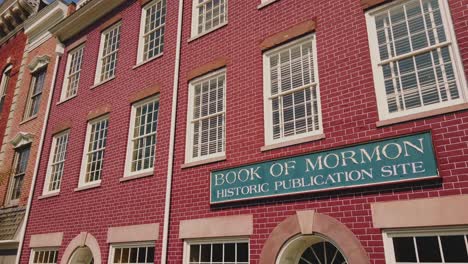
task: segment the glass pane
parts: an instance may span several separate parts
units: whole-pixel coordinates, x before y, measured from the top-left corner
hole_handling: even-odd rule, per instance
[[[248,243],[239,243],[237,247],[237,261],[240,262],[248,262],[249,260],[249,254]]]
[[[397,262],[416,262],[417,259],[415,250],[413,238],[411,237],[395,237],[397,238],[393,238],[393,242],[395,255],[395,258]]]
[[[199,261],[200,253],[200,245],[191,245],[190,248],[190,254],[189,258],[190,262],[197,262]]]
[[[468,256],[467,247],[464,236],[440,236],[445,262],[450,263],[457,263],[455,262],[464,263],[468,263]]]
[[[235,253],[236,248],[236,244],[232,243],[229,243],[224,245],[225,247],[225,256],[224,261],[227,262],[234,262],[236,257],[236,251]]]
[[[418,251],[419,261],[424,263],[425,262],[441,262],[442,260],[440,253],[440,249],[438,239],[438,237],[434,236],[430,237],[416,237],[417,249]]]

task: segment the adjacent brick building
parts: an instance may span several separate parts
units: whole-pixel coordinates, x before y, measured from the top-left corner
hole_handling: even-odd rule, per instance
[[[337,263],[468,263],[468,216],[465,204],[468,199],[468,124],[466,75],[468,71],[467,4],[465,0],[343,1],[308,1],[276,0],[240,1],[216,0],[167,2],[162,1],[79,1],[77,11],[51,30],[65,45],[65,53],[60,63],[53,101],[20,262],[49,263],[153,263]]]

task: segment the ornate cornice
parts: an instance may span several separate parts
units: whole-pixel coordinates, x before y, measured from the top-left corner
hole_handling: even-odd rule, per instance
[[[29,133],[19,132],[13,139],[10,143],[15,147],[13,148],[18,148],[32,143],[34,136],[33,134]]]
[[[31,72],[35,72],[40,69],[44,67],[50,63],[50,56],[46,55],[45,55],[38,57],[34,58],[32,62],[28,65],[28,67]]]
[[[37,12],[42,2],[41,0],[6,0],[0,7],[0,44],[6,41],[5,40],[12,36],[11,32],[16,32],[19,27],[22,27],[24,21],[33,14]]]

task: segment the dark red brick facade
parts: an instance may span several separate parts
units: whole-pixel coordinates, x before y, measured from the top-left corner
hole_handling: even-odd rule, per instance
[[[385,264],[381,230],[372,226],[371,204],[375,202],[468,194],[468,114],[466,110],[381,127],[377,127],[378,115],[364,10],[359,0],[326,1],[281,0],[258,10],[259,1],[230,1],[229,5],[228,24],[200,38],[190,41],[192,1],[184,1],[180,79],[178,93],[174,167],[167,263],[181,264],[183,256],[183,240],[179,239],[179,221],[208,217],[253,214],[254,233],[250,238],[250,263],[258,263],[263,246],[273,229],[286,218],[302,210],[312,210],[333,217],[347,226],[359,240],[368,254],[372,264]],[[108,259],[109,245],[106,241],[108,227],[154,223],[160,223],[159,238],[156,242],[156,262],[160,262],[162,239],[169,142],[174,62],[176,51],[177,3],[168,1],[164,52],[163,56],[134,69],[136,61],[141,7],[139,1],[131,0],[112,12],[65,44],[69,45],[86,35],[83,70],[77,97],[58,105],[66,63],[66,52],[61,59],[54,97],[21,258],[21,263],[28,263],[30,254],[29,241],[32,234],[64,232],[64,239],[59,251],[59,260],[70,241],[81,232],[89,232],[98,239],[103,263]],[[432,132],[440,176],[437,180],[289,196],[211,206],[210,201],[210,171],[298,155],[372,141],[417,133],[425,131]],[[315,21],[324,139],[268,151],[260,151],[264,145],[263,60],[262,41],[307,21]],[[224,57],[226,63],[226,161],[184,169],[189,76],[195,69]],[[123,177],[131,106],[129,102],[139,91],[157,85],[160,90],[160,105],[155,170],[153,176],[122,182],[118,180]],[[78,186],[88,113],[104,105],[111,108],[102,182],[100,187],[77,192],[73,190]],[[116,78],[97,87],[93,87],[100,37],[100,26],[117,15],[122,17],[121,40]],[[58,196],[41,199],[54,128],[67,123],[71,130],[61,190]],[[466,74],[468,72],[468,0],[449,0],[453,22]]]

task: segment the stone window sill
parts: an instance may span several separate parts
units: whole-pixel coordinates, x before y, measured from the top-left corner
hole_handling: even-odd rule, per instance
[[[150,177],[154,175],[154,172],[152,171],[150,172],[142,173],[134,175],[121,177],[119,181],[121,182],[125,182],[142,178]]]
[[[257,8],[257,9],[261,9],[274,3],[280,0],[269,0],[267,1],[266,1],[260,4]]]
[[[64,103],[73,99],[73,98],[77,97],[77,93],[76,95],[74,95],[65,99],[62,100],[57,103],[56,105],[60,105]]]
[[[317,134],[319,135],[315,135],[297,139],[292,140],[275,144],[273,144],[267,145],[262,147],[261,150],[263,152],[275,149],[291,146],[309,142],[314,141],[320,140],[325,138],[325,134]]]
[[[92,85],[90,89],[94,89],[107,83],[115,79],[117,77],[113,76],[115,77],[112,77],[106,80],[99,83],[95,84],[93,86]]]
[[[137,64],[132,67],[132,69],[136,69],[140,67],[157,59],[163,56],[163,53],[161,53],[156,56],[152,58],[145,61],[138,62]]]
[[[181,166],[182,169],[194,167],[207,164],[213,163],[221,161],[225,161],[226,160],[226,156],[224,154],[223,156],[212,158],[210,158],[203,160],[192,162],[186,163]]]
[[[38,117],[37,113],[36,115],[29,117],[28,118],[23,120],[24,121],[21,121],[19,125],[22,125],[31,121],[37,118]]]
[[[56,192],[52,193],[44,194],[37,198],[40,200],[49,198],[59,196],[60,192]]]
[[[227,20],[226,22],[223,23],[209,30],[194,36],[189,39],[188,42],[191,42],[202,37],[219,29],[222,28],[228,24]]]
[[[101,186],[101,182],[97,182],[97,183],[90,184],[81,186],[77,188],[74,189],[75,193],[76,192],[92,189],[97,188]]]

